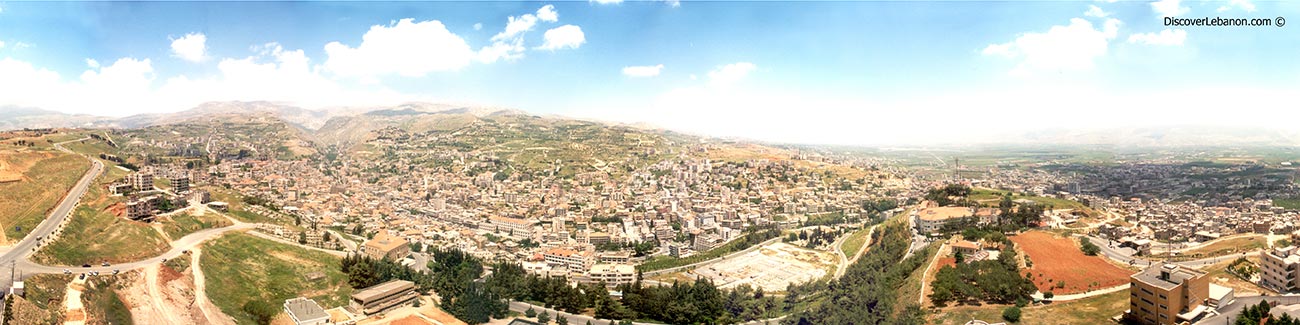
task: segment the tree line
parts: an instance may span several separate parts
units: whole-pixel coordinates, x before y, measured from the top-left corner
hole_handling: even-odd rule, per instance
[[[824,289],[792,286],[786,298],[789,303],[807,303],[810,307],[783,320],[784,324],[924,324],[924,310],[914,303],[899,308],[897,289],[901,287],[908,276],[924,263],[927,256],[919,253],[903,259],[910,246],[911,237],[906,223],[892,223],[880,227],[873,235],[872,248],[856,262],[850,265],[842,277],[828,282],[815,282],[807,285],[813,287],[825,285]]]

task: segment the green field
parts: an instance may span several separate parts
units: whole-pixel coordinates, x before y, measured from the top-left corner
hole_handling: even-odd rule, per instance
[[[174,240],[203,229],[219,228],[231,225],[232,223],[224,218],[210,213],[203,216],[195,216],[188,213],[181,213],[171,216],[171,221],[161,221],[162,228],[170,238]]]
[[[1012,200],[1028,199],[1046,207],[1051,207],[1055,209],[1072,209],[1086,213],[1089,216],[1097,216],[1099,213],[1093,209],[1079,202],[1069,200],[1039,196],[1025,195],[1018,194],[1007,191],[982,188],[973,188],[968,198],[971,200],[979,202],[984,201],[984,205],[996,207],[1000,199],[1005,195],[1011,193],[1012,194]]]
[[[852,259],[857,253],[866,243],[867,239],[867,235],[870,231],[870,227],[865,227],[858,230],[849,235],[842,244],[840,248],[843,253],[847,258]]]
[[[1125,290],[1073,301],[1054,303],[1041,306],[1030,306],[1022,309],[1021,324],[1102,324],[1111,323],[1110,318],[1119,315],[1128,308],[1129,300],[1129,292]],[[947,308],[932,315],[932,324],[945,325],[960,325],[974,319],[986,321],[991,323],[1002,322],[1001,314],[1006,305],[986,305],[984,306],[966,306]]]
[[[233,317],[237,323],[252,323],[252,317],[241,309],[247,302],[256,300],[278,308],[287,299],[300,296],[312,298],[326,309],[345,305],[353,289],[347,284],[347,276],[340,271],[340,258],[325,253],[263,239],[241,233],[232,233],[205,244],[200,261],[207,283],[207,295],[224,313]],[[304,275],[314,271],[324,272],[325,278],[313,282],[306,279]]]
[[[137,260],[157,256],[170,249],[169,243],[156,231],[145,224],[120,218],[106,212],[84,206],[79,206],[61,236],[57,240],[41,249],[34,257],[37,261],[62,265],[80,265],[84,263],[97,264],[101,262],[117,263]]]
[[[0,158],[5,165],[16,166],[31,164],[29,168],[22,175],[23,179],[16,182],[0,183],[0,226],[5,227],[4,235],[10,240],[17,241],[25,236],[46,217],[46,213],[55,206],[90,167],[90,163],[83,158],[75,155],[59,153],[23,152],[21,153],[4,153]]]
[[[38,262],[66,265],[97,264],[101,262],[117,263],[157,256],[169,249],[170,245],[160,233],[145,223],[132,221],[115,215],[107,209],[113,205],[122,201],[121,197],[108,197],[103,185],[122,177],[128,173],[110,164],[98,183],[89,189],[59,238],[53,242],[41,248],[33,258]]]
[[[1296,210],[1300,210],[1300,198],[1289,198],[1273,199],[1273,205],[1279,207]]]

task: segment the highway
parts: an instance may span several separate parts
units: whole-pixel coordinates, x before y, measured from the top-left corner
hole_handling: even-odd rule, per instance
[[[80,200],[104,169],[104,165],[99,161],[87,158],[92,162],[92,166],[54,208],[50,212],[45,219],[26,236],[2,255],[0,255],[0,265],[15,265],[15,262],[23,263],[38,247],[53,239],[49,236],[61,228],[66,222]],[[61,142],[54,145],[57,150],[69,153],[74,153],[61,145],[69,142],[85,140],[89,138]],[[15,271],[27,274],[31,272],[27,269],[19,267]],[[13,284],[6,281],[0,286],[6,290]]]

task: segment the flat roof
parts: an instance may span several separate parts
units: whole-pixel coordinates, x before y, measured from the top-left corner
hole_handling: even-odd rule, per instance
[[[919,218],[926,221],[936,221],[972,216],[973,212],[971,208],[965,207],[936,207],[934,208],[928,208],[920,210],[918,213]]]
[[[1172,264],[1154,265],[1154,264],[1142,271],[1131,276],[1134,279],[1153,286],[1166,290],[1170,290],[1190,279],[1199,278],[1207,273],[1186,267],[1183,267]],[[1169,270],[1169,279],[1161,279],[1162,271]]]
[[[331,316],[313,300],[303,297],[290,299],[285,301],[284,306],[289,314],[299,320],[306,320],[323,318],[327,319]]]
[[[400,280],[392,280],[387,282],[383,283],[354,292],[351,296],[354,299],[368,302],[381,297],[390,295],[394,293],[414,288],[414,283],[410,281]]]

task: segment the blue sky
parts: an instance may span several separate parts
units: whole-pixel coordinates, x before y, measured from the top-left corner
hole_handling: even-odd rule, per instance
[[[751,2],[93,2],[0,2],[0,104],[115,116],[184,110],[209,100],[274,100],[314,109],[341,106],[391,105],[412,100],[508,107],[536,113],[655,125],[689,132],[793,142],[849,144],[899,144],[996,137],[1006,133],[1047,128],[1094,128],[1180,124],[1285,127],[1300,96],[1300,26],[1232,27],[1163,26],[1163,17],[1300,18],[1297,1],[1161,1]]]

